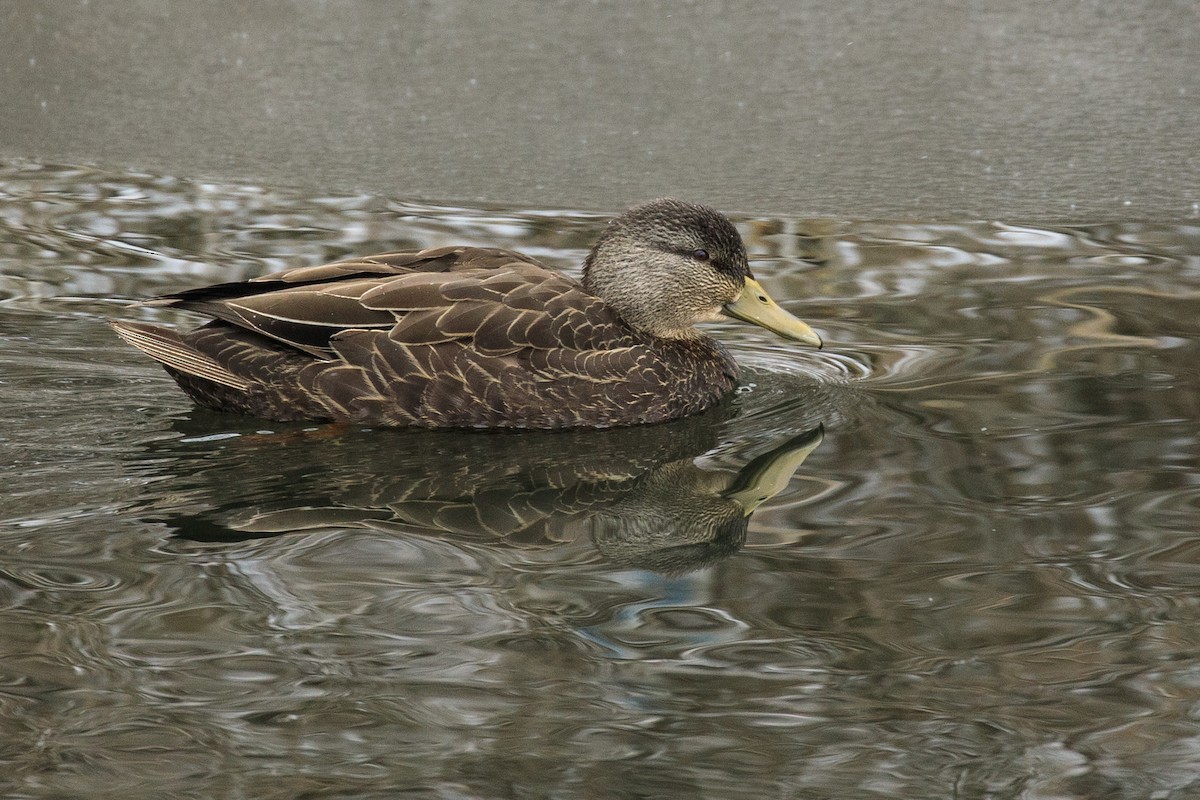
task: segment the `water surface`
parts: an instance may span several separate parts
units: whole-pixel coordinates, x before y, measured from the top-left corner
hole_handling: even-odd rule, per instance
[[[133,298],[358,254],[457,243],[511,246],[573,271],[604,219],[570,211],[436,207],[365,195],[327,196],[27,163],[0,164],[0,471],[0,785],[10,797],[860,797],[1189,798],[1200,792],[1200,677],[1197,419],[1200,414],[1200,225],[1140,223],[1061,227],[992,222],[935,224],[798,219],[738,218],[760,280],[826,337],[825,351],[796,348],[739,322],[711,326],[746,367],[743,389],[718,412],[652,429],[564,434],[442,434],[278,424],[196,410],[157,367],[117,341],[103,321],[112,316],[190,324],[179,312],[124,307]],[[771,455],[810,444],[823,436],[780,490],[748,516],[728,513],[724,494]]]

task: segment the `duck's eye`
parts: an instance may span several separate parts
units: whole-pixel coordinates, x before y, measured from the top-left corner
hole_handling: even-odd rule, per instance
[[[699,261],[708,261],[710,257],[708,252],[704,249],[696,249],[692,251],[691,256],[695,259]]]

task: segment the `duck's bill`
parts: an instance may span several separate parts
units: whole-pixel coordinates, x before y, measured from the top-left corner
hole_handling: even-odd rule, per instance
[[[747,278],[742,292],[738,299],[724,306],[726,313],[737,318],[760,326],[785,338],[806,343],[819,348],[823,347],[823,342],[811,327],[782,308],[770,297],[758,281],[752,278]]]

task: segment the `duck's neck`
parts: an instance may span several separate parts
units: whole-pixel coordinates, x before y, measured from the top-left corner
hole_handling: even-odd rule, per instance
[[[706,321],[694,311],[673,300],[672,295],[676,287],[661,280],[662,272],[646,268],[647,262],[658,256],[653,252],[627,249],[617,253],[603,253],[598,257],[598,250],[593,250],[584,262],[583,285],[587,292],[601,299],[634,329],[659,338],[685,340],[707,338],[693,326],[698,321]],[[629,275],[639,276],[639,280],[631,281]],[[714,319],[721,315],[714,313]]]

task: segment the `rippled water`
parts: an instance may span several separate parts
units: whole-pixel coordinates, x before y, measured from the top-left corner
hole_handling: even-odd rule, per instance
[[[30,164],[0,164],[0,471],[0,785],[6,797],[353,797],[1188,798],[1200,796],[1200,547],[1196,540],[1200,493],[1200,225],[1136,224],[1051,228],[995,223],[937,225],[741,218],[758,277],[826,337],[825,352],[797,349],[741,324],[713,326],[748,368],[743,389],[721,412],[648,430],[557,434],[435,434],[275,424],[195,410],[160,370],[111,335],[106,316],[188,322],[173,311],[123,308],[129,299],[355,254],[455,243],[501,244],[573,270],[604,220],[588,213],[428,207],[366,196],[308,197],[282,191]],[[817,442],[788,481],[748,518],[730,511],[724,493]]]

